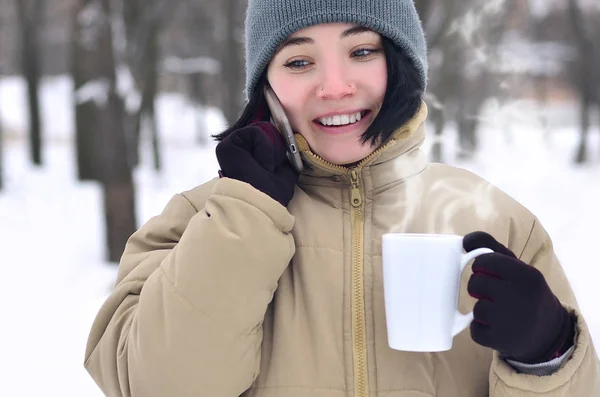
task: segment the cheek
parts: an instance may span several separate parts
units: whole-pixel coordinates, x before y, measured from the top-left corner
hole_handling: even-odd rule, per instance
[[[378,64],[374,66],[374,70],[368,75],[371,77],[369,81],[371,87],[375,95],[382,101],[385,95],[386,90],[387,86],[387,67],[384,59],[382,62],[378,62]]]
[[[307,88],[307,84],[296,79],[285,78],[284,75],[269,81],[272,87],[282,104],[289,119],[292,129],[297,129],[299,126],[299,122],[305,118],[302,114],[302,109],[304,109],[310,94]]]

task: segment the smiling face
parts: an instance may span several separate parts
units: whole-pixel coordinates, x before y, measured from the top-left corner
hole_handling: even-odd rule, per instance
[[[267,77],[269,83],[281,101],[294,131],[303,135],[313,151],[327,161],[341,165],[356,162],[368,156],[376,148],[368,142],[362,145],[360,138],[377,116],[385,95],[387,82],[387,67],[380,34],[356,25],[336,23],[312,26],[298,31],[285,41],[268,66]]]

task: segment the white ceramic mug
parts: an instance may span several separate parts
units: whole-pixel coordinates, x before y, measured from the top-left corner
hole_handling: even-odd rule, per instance
[[[473,319],[473,313],[461,314],[458,310],[458,300],[461,275],[466,265],[476,257],[493,251],[487,248],[480,248],[465,254],[462,243],[463,237],[456,235],[389,233],[382,236],[383,275],[386,319],[389,347],[397,350],[417,352],[437,352],[451,350],[454,337],[466,328]]]

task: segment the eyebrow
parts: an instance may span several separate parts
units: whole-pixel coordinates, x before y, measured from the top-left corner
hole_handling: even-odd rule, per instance
[[[310,44],[314,44],[314,40],[309,37],[300,37],[290,37],[278,48],[276,52],[279,52],[285,48],[289,46]],[[375,32],[371,29],[363,26],[355,26],[344,31],[339,37],[343,39],[352,36],[361,34],[367,32]]]
[[[375,33],[372,29],[362,26],[355,26],[343,32],[340,37],[342,38],[346,38],[355,35],[361,34],[366,32],[370,32]]]

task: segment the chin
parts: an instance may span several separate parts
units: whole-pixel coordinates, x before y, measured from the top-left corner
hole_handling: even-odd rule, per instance
[[[354,141],[350,142],[327,142],[321,142],[315,138],[316,142],[311,142],[313,137],[314,136],[308,135],[309,139],[307,139],[309,146],[313,152],[328,162],[334,164],[342,166],[349,165],[360,161],[367,157],[373,152],[374,148],[370,144],[368,148],[361,145]]]
[[[352,164],[358,162],[367,156],[346,157],[340,158],[341,157],[331,156],[322,156],[325,160],[329,162],[337,165],[344,166]]]
[[[337,164],[344,166],[353,164],[361,161],[365,157],[356,157],[356,158],[340,160]]]

